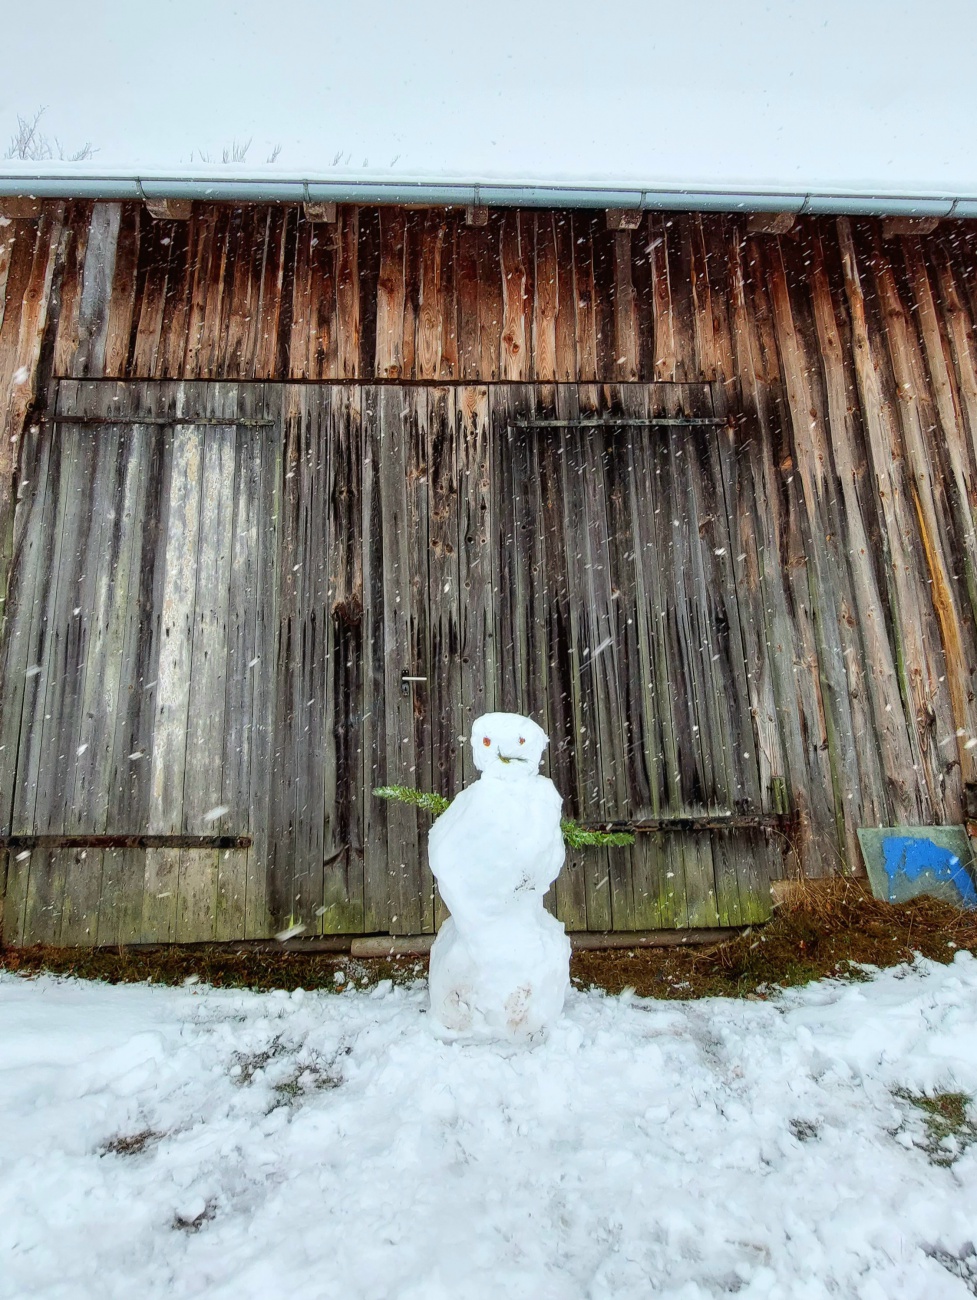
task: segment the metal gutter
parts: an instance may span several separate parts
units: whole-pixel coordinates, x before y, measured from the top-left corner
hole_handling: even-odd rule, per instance
[[[703,188],[613,187],[575,183],[536,184],[419,179],[367,178],[308,179],[267,177],[237,178],[170,175],[84,175],[19,172],[0,176],[0,196],[46,199],[142,200],[178,199],[226,203],[280,203],[333,202],[372,205],[414,205],[432,207],[568,208],[719,212],[793,212],[799,214],[976,218],[977,195],[922,195],[835,191],[724,190]]]

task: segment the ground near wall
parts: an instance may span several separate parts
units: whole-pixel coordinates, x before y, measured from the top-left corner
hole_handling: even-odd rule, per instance
[[[859,881],[798,882],[778,908],[772,920],[728,941],[700,949],[652,948],[575,952],[571,972],[575,983],[617,993],[629,988],[641,996],[679,999],[710,996],[765,997],[777,986],[799,985],[821,977],[860,978],[862,966],[888,967],[911,960],[914,954],[948,963],[960,948],[977,953],[977,916],[924,897],[896,907],[874,900]],[[351,959],[347,954],[275,952],[223,945],[154,949],[62,949],[47,947],[0,949],[0,968],[26,975],[45,972],[118,982],[180,983],[193,979],[223,987],[341,989],[391,979],[404,983],[426,975],[426,958]]]

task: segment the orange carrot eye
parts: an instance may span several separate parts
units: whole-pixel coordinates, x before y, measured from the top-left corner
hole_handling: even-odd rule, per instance
[[[486,736],[483,739],[483,743],[486,747],[490,746],[491,742],[490,738]]]
[[[520,737],[519,740],[520,745],[524,745],[526,740],[522,737]]]

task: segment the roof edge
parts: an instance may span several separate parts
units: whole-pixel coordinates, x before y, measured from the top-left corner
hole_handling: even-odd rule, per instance
[[[612,186],[554,182],[539,184],[418,179],[367,178],[359,179],[247,178],[106,174],[74,175],[24,172],[0,174],[0,198],[84,199],[108,201],[177,199],[227,203],[277,203],[332,202],[387,206],[625,209],[655,211],[740,212],[792,212],[799,214],[977,218],[977,195],[920,195],[829,190],[726,189],[706,187]]]

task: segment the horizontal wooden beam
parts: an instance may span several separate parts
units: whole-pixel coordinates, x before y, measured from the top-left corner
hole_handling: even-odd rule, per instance
[[[167,848],[208,849],[244,849],[252,846],[252,836],[172,834],[12,834],[0,837],[0,849],[11,851],[51,851],[63,849],[89,849],[98,850],[128,848],[145,849]]]
[[[780,235],[787,234],[793,227],[797,215],[792,212],[783,212],[781,213],[754,213],[749,216],[747,222],[747,233],[752,234],[761,234]]]
[[[33,197],[2,197],[0,201],[0,217],[9,220],[31,220],[36,219],[41,215],[42,203],[40,199]]]
[[[95,416],[91,417],[58,414],[40,417],[39,424],[63,424],[75,426],[100,426],[105,425],[169,427],[174,426],[200,426],[226,428],[233,427],[273,427],[276,422],[270,419],[257,419],[234,417],[223,418],[213,417],[155,416],[136,415],[126,416]]]
[[[333,202],[306,202],[303,206],[305,218],[310,222],[315,223],[334,224],[337,219],[337,204]]]
[[[885,217],[882,222],[882,236],[885,241],[900,237],[915,235],[927,235],[933,232],[939,224],[939,217]]]
[[[703,814],[698,815],[649,818],[582,824],[581,829],[588,831],[640,833],[669,832],[685,832],[744,831],[772,829],[786,831],[793,828],[796,820],[793,814],[756,814],[740,815]]]
[[[573,951],[613,950],[656,947],[669,948],[713,944],[735,938],[743,932],[742,927],[641,931],[572,932],[568,934]],[[354,958],[377,958],[407,956],[422,956],[430,952],[435,936],[427,934],[415,935],[377,935],[351,939],[350,956]]]
[[[684,417],[662,417],[658,418],[639,419],[621,418],[562,420],[551,420],[547,419],[516,421],[509,427],[524,429],[552,427],[563,428],[603,428],[676,426],[683,427],[694,427],[699,426],[722,427],[727,426],[730,421],[725,417],[688,418]]]
[[[606,209],[606,222],[608,230],[627,231],[634,231],[640,228],[644,215],[643,211],[639,209]]]
[[[145,205],[151,217],[155,220],[186,221],[192,217],[192,200],[186,199],[170,199],[146,198]]]

